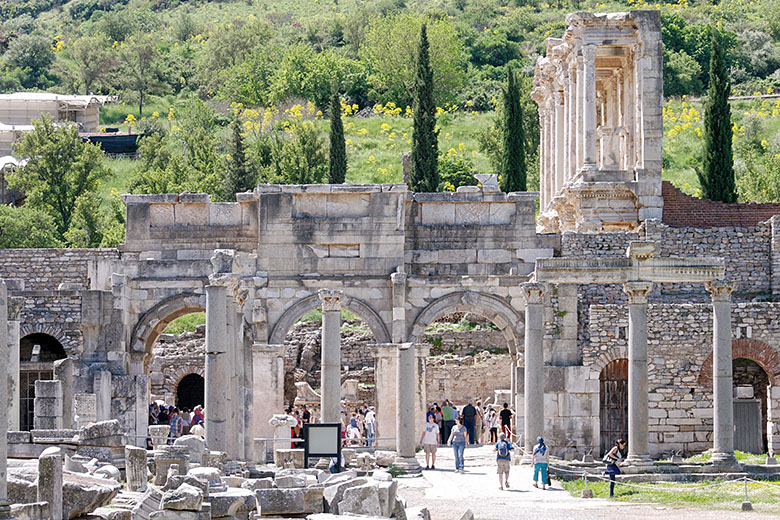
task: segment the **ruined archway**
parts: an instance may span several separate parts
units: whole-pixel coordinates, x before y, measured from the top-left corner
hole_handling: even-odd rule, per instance
[[[205,311],[205,294],[181,293],[165,299],[155,305],[143,314],[132,330],[129,341],[129,351],[132,353],[149,355],[155,342],[171,322],[181,316],[192,313]]]
[[[205,387],[205,381],[203,375],[195,373],[190,373],[180,379],[176,386],[176,391],[175,402],[177,407],[184,409],[193,410],[195,406],[204,405]]]
[[[43,332],[33,332],[20,338],[19,345],[19,354],[20,363],[19,367],[20,425],[21,430],[26,431],[33,429],[35,390],[35,380],[51,380],[53,376],[53,361],[67,357],[65,349],[58,338]]]
[[[308,312],[320,307],[322,303],[318,295],[314,294],[296,302],[283,313],[274,326],[269,337],[269,343],[274,345],[283,343],[289,331],[298,320]],[[378,343],[391,343],[391,337],[387,327],[379,315],[371,306],[359,299],[345,295],[342,304],[342,309],[348,310],[359,316],[372,331]]]

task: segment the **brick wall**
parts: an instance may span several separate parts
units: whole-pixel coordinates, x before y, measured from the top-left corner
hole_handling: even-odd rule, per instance
[[[119,252],[115,249],[0,249],[0,278],[9,279],[24,279],[26,291],[56,290],[61,283],[79,284],[83,289],[89,289],[89,265],[91,261],[119,259]]]
[[[683,193],[669,182],[665,180],[662,184],[662,194],[664,201],[662,222],[672,227],[696,227],[701,228],[734,226],[739,227],[749,227],[765,221],[775,215],[780,214],[780,203],[725,203],[692,197]]]

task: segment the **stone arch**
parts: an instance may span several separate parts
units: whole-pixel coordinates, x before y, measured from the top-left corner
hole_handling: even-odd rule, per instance
[[[177,378],[173,386],[174,392],[172,399],[176,406],[181,406],[182,397],[180,394],[180,386],[183,380],[192,376],[196,376],[200,377],[205,390],[205,376],[202,369],[198,369],[196,370],[188,370],[183,374]],[[192,408],[196,405],[204,405],[205,403],[203,397],[196,402],[192,403],[192,406],[187,407]]]
[[[68,355],[77,354],[79,350],[78,345],[73,342],[72,338],[69,338],[60,327],[50,324],[33,324],[25,323],[20,326],[20,340],[27,336],[34,334],[44,334],[50,336],[58,341]]]
[[[499,328],[507,341],[511,355],[516,357],[518,350],[518,344],[524,336],[524,315],[518,312],[500,298],[489,294],[471,291],[457,291],[441,297],[427,305],[416,317],[409,330],[408,341],[420,341],[423,337],[427,326],[441,316],[456,312],[469,312],[480,315],[488,319]]]
[[[613,347],[602,353],[596,358],[595,358],[590,366],[592,370],[598,374],[601,374],[605,367],[614,361],[621,359],[628,359],[628,348],[624,345]]]
[[[274,326],[269,337],[269,344],[282,344],[285,340],[287,333],[304,314],[321,306],[321,302],[317,294],[313,294],[296,302],[283,313]],[[386,325],[379,315],[370,305],[359,299],[345,295],[341,307],[355,313],[362,319],[371,330],[378,343],[391,343],[391,337]]]
[[[780,386],[780,354],[769,345],[759,340],[743,338],[732,341],[732,360],[740,358],[744,358],[754,361],[766,372],[769,377],[770,383],[773,387]],[[701,368],[698,382],[701,385],[711,387],[713,374],[713,354],[711,351]]]
[[[147,311],[142,315],[132,331],[129,344],[131,353],[141,353],[150,354],[155,342],[171,321],[181,316],[197,312],[205,312],[206,304],[204,294],[186,293],[181,293],[162,300]]]

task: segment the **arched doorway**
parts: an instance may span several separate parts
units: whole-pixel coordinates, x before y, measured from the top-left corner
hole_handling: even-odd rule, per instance
[[[179,382],[176,389],[176,406],[181,409],[185,408],[191,410],[198,405],[204,405],[204,394],[205,382],[203,377],[198,374],[192,373],[183,377]]]
[[[53,362],[67,356],[62,344],[54,337],[44,333],[32,333],[20,338],[20,380],[19,384],[20,396],[20,429],[26,431],[33,430],[35,389],[35,380],[51,380],[53,376]]]
[[[733,373],[733,385],[736,389],[734,404],[734,419],[735,429],[734,448],[740,451],[759,454],[767,451],[767,396],[770,385],[769,374],[756,362],[747,358],[737,358],[732,361]]]
[[[601,455],[607,452],[618,438],[627,438],[628,430],[628,359],[616,359],[606,365],[600,374],[600,445]]]

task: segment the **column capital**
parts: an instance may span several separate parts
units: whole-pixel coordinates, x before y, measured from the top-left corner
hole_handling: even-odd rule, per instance
[[[391,274],[391,281],[393,285],[401,285],[405,284],[407,278],[407,274],[405,272],[401,271],[396,271]]]
[[[344,295],[343,291],[330,289],[319,289],[318,295],[322,303],[322,311],[340,311]]]
[[[560,90],[554,90],[552,94],[554,104],[559,107],[563,105],[563,94]]]
[[[624,283],[624,292],[628,295],[630,304],[646,304],[648,300],[648,296],[653,287],[653,282],[637,281],[633,282],[628,282]]]
[[[595,60],[596,55],[597,45],[590,43],[582,46],[582,53],[585,60],[591,61]]]
[[[526,299],[527,304],[543,304],[543,301],[546,288],[546,284],[540,283],[531,282],[529,283],[525,283],[521,286],[524,292]]]
[[[713,301],[731,301],[731,294],[735,287],[735,283],[724,280],[712,280],[705,283],[707,291],[710,292]]]

